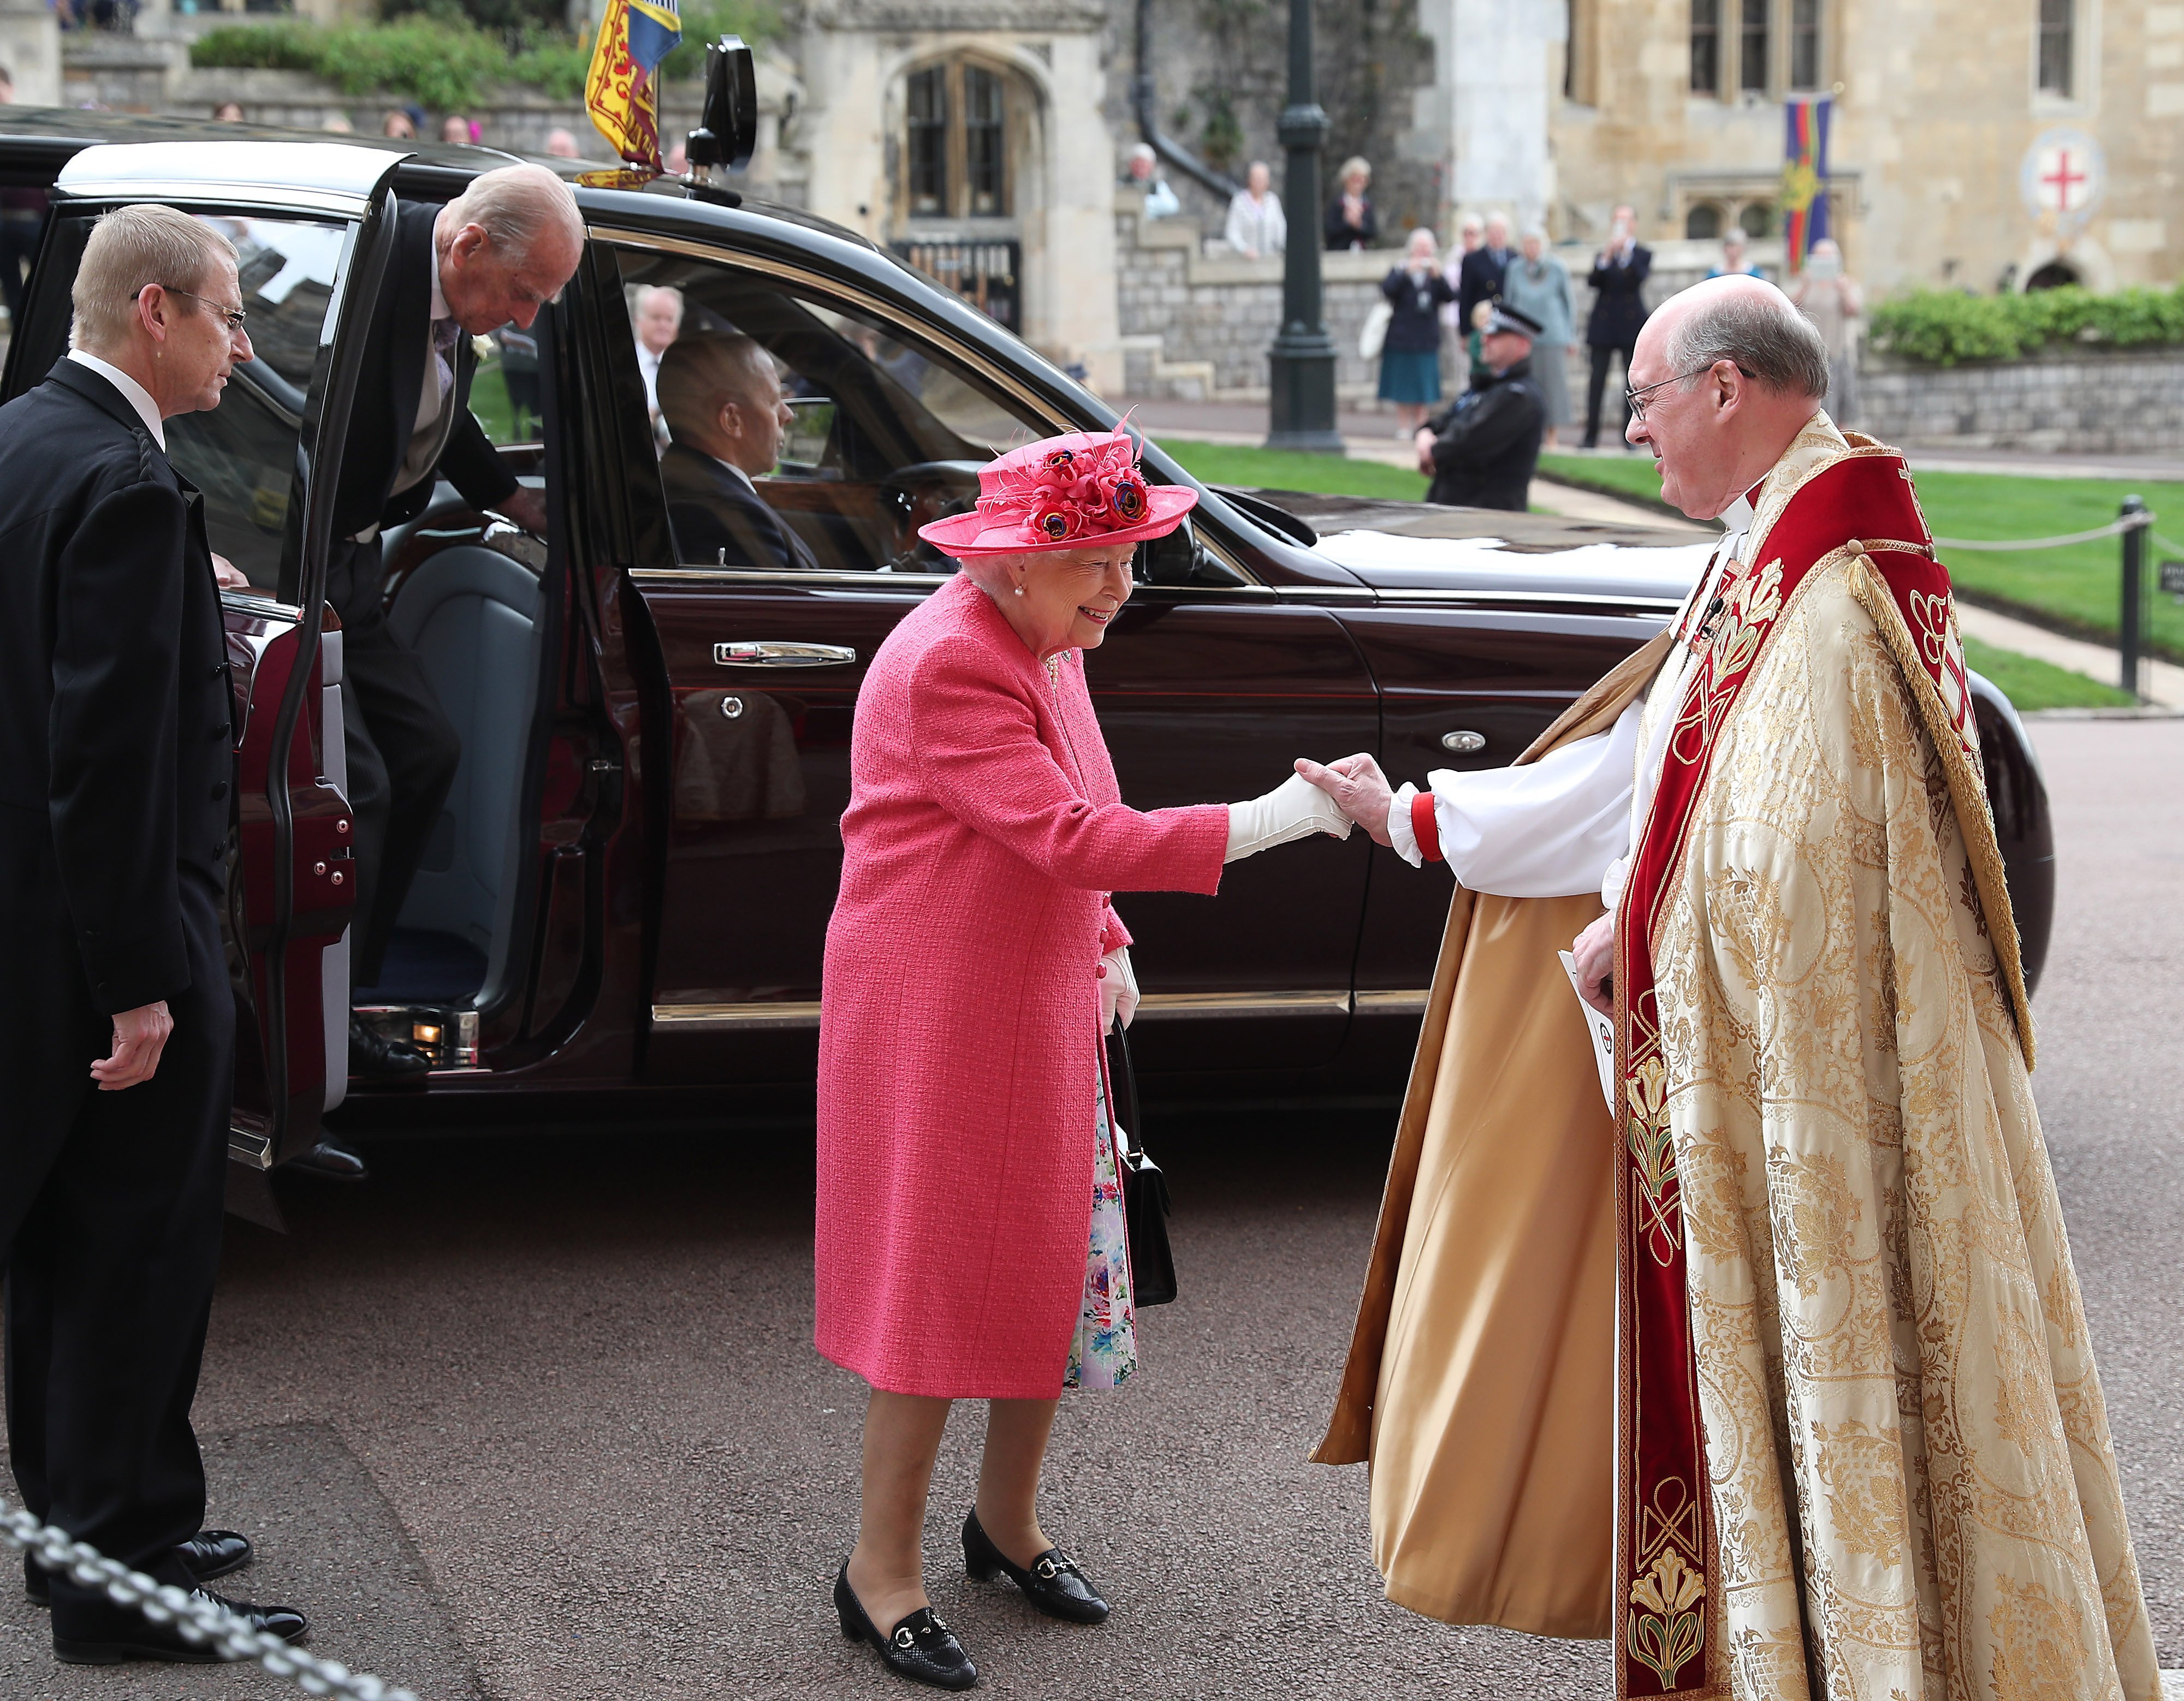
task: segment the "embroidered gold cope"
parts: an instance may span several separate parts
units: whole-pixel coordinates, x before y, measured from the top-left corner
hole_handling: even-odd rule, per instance
[[[1457,897],[1399,1133],[1358,1326],[1321,1461],[1371,1459],[1373,1551],[1391,1599],[1431,1616],[1567,1637],[1616,1637],[1618,1694],[1889,1701],[2159,1701],[2159,1679],[2098,1381],[2031,1087],[2014,938],[1969,735],[1917,651],[1928,636],[1960,657],[1946,596],[1892,601],[1852,514],[1840,548],[1796,578],[1721,724],[1651,930],[1659,1099],[1676,1184],[1709,1514],[1697,1548],[1643,1567],[1617,1523],[1618,1448],[1648,1420],[1617,1370],[1617,1246],[1639,1214],[1616,1207],[1618,1131],[1603,1113],[1585,1029],[1553,952],[1602,909],[1596,899]],[[1763,482],[1747,558],[1763,582],[1769,527],[1809,480],[1878,448],[1817,416]],[[1658,668],[1667,634],[1589,692],[1532,753],[1609,725]]]

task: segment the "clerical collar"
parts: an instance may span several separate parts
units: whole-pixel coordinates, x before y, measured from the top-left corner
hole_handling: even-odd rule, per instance
[[[108,381],[135,410],[155,442],[164,453],[166,447],[162,419],[152,397],[133,377],[114,364],[81,349],[71,350],[68,358],[84,365]]]
[[[1749,530],[1755,518],[1757,500],[1765,482],[1763,476],[1720,514],[1718,517],[1726,534],[1741,533]]]

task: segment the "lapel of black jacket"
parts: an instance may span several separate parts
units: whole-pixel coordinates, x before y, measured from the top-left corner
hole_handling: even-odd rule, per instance
[[[399,470],[415,431],[424,376],[424,364],[430,333],[434,224],[439,209],[427,203],[403,205],[392,298],[390,360],[392,390],[390,468]]]

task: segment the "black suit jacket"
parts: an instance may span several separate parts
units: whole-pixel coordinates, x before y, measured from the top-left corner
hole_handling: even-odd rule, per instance
[[[680,560],[694,563],[816,570],[821,565],[809,548],[741,478],[714,458],[679,443],[670,447],[661,460],[661,474]]]
[[[1497,299],[1502,290],[1510,250],[1505,250],[1498,261],[1490,249],[1482,247],[1462,257],[1458,282],[1458,336],[1467,336],[1474,330],[1472,314],[1478,303]]]
[[[219,598],[197,490],[175,471],[130,404],[104,377],[64,357],[43,384],[0,409],[0,603],[9,614],[0,624],[0,937],[15,943],[66,937],[49,920],[64,908],[76,945],[73,961],[7,961],[0,1020],[14,998],[50,996],[58,976],[81,974],[98,1010],[110,1014],[178,995],[191,985],[179,891],[180,870],[194,868],[218,886],[224,878],[235,737]]]
[[[342,459],[335,519],[336,536],[350,537],[375,524],[394,525],[413,519],[430,503],[433,480],[429,476],[394,498],[392,493],[415,430],[430,332],[434,258],[432,233],[437,206],[405,203],[398,207],[396,247],[366,336],[358,397]],[[494,508],[518,486],[518,480],[504,466],[488,438],[467,407],[476,362],[468,335],[459,336],[454,350],[454,422],[437,469],[475,508]]]
[[[1635,245],[1628,257],[1610,264],[1595,264],[1588,280],[1596,294],[1588,323],[1587,339],[1589,346],[1626,349],[1634,345],[1648,314],[1641,292],[1650,274],[1651,252],[1642,245]]]

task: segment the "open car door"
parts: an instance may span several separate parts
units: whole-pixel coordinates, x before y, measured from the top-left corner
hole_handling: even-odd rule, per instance
[[[239,1014],[231,1157],[261,1170],[309,1148],[347,1086],[348,930],[354,900],[353,821],[345,791],[337,626],[323,603],[337,470],[352,406],[363,327],[392,249],[394,200],[386,182],[401,155],[350,146],[220,142],[91,146],[62,168],[20,330],[10,349],[4,387],[10,397],[38,384],[67,349],[70,291],[91,227],[102,213],[133,202],[164,203],[202,218],[234,243],[255,359],[236,369],[218,409],[165,421],[170,460],[200,491],[210,547],[248,576],[248,587],[223,593],[229,669],[242,737],[230,848],[226,937]]]

